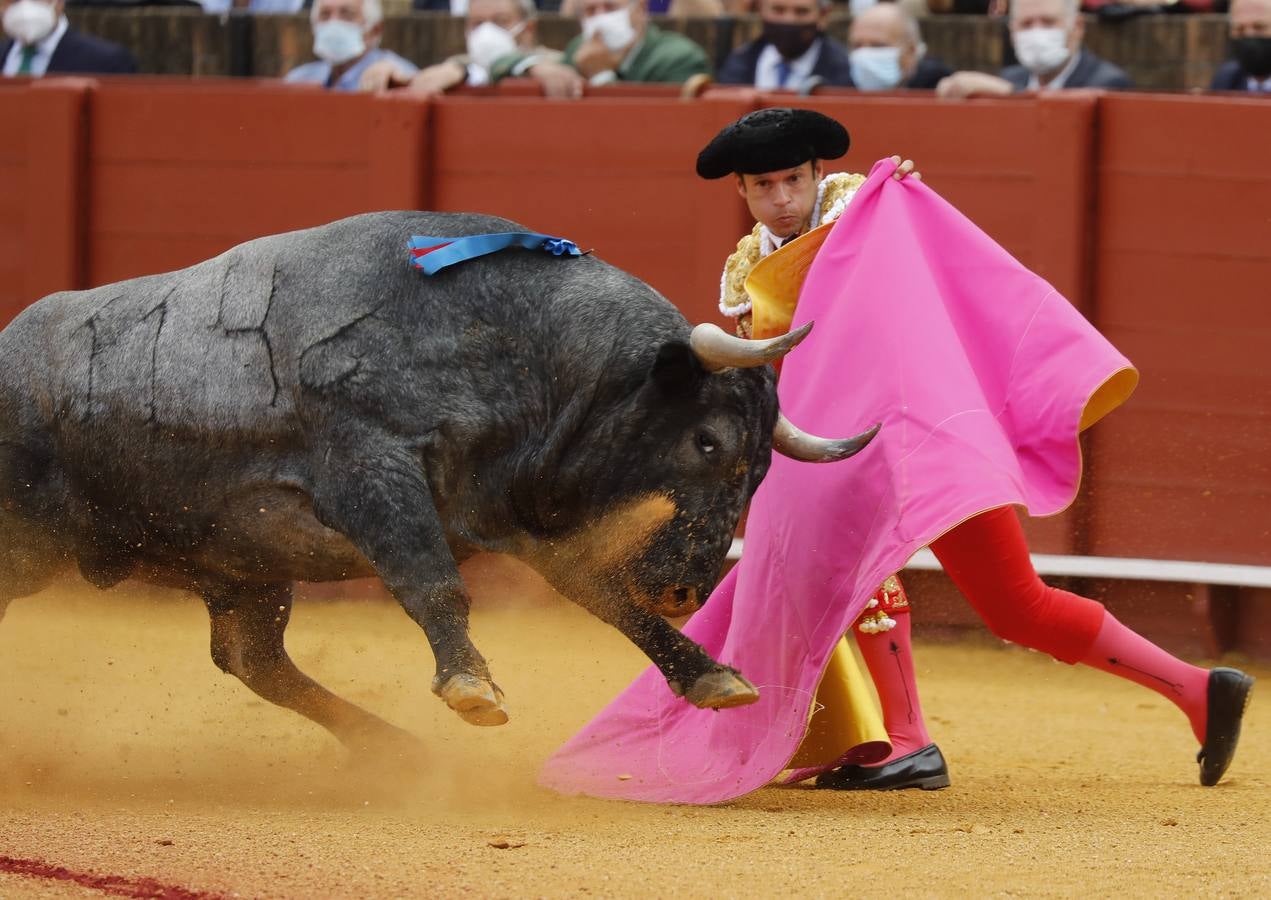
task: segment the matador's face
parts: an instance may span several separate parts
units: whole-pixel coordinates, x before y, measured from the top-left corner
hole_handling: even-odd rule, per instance
[[[776,236],[784,238],[803,232],[808,228],[815,207],[818,184],[823,174],[821,162],[817,159],[789,169],[757,174],[741,174],[737,176],[738,192],[746,201],[750,213]]]

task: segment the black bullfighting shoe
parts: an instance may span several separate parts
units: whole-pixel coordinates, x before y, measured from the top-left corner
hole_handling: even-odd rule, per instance
[[[1200,768],[1200,783],[1205,786],[1215,786],[1227,769],[1234,755],[1240,734],[1242,717],[1255,679],[1234,668],[1218,667],[1209,672],[1207,692],[1208,704],[1205,739],[1197,758]]]
[[[816,788],[859,791],[872,790],[893,790],[909,788],[920,788],[924,790],[937,790],[950,786],[950,781],[946,762],[937,746],[933,743],[918,750],[880,766],[846,765],[820,775],[816,781]]]

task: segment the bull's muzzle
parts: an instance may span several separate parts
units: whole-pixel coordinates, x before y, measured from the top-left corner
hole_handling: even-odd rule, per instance
[[[805,338],[814,324],[809,322],[795,330],[774,338],[754,340],[737,337],[710,323],[702,323],[693,328],[689,344],[704,368],[712,372],[733,368],[755,367],[771,363],[787,354]],[[781,415],[774,431],[772,448],[786,457],[807,462],[831,462],[851,457],[869,444],[881,426],[876,424],[864,432],[847,439],[828,439],[804,432]]]
[[[701,606],[696,588],[690,587],[668,587],[653,606],[651,612],[670,618],[687,616],[697,611]]]

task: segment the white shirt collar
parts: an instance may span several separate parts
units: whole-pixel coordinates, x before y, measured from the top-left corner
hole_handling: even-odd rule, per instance
[[[1043,86],[1035,73],[1030,73],[1028,90],[1055,90],[1065,87],[1067,79],[1071,76],[1079,61],[1082,51],[1079,46],[1076,51],[1070,57],[1067,63],[1049,83]]]
[[[782,56],[775,46],[769,43],[764,46],[756,62],[754,87],[763,90],[773,90],[780,89],[778,70],[778,65],[782,60]],[[790,67],[790,74],[784,86],[786,89],[797,90],[809,79],[818,60],[823,41],[818,37],[805,53],[788,63]]]
[[[46,73],[51,58],[63,36],[69,28],[68,18],[63,14],[51,33],[35,45],[36,52],[31,61],[31,76],[36,77],[42,76]],[[15,76],[21,63],[22,44],[14,39],[4,62],[3,71],[4,76]]]

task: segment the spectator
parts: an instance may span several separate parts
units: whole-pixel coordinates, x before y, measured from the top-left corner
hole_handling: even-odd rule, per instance
[[[1216,72],[1211,86],[1212,90],[1245,91],[1271,97],[1271,0],[1231,0],[1229,15],[1229,30],[1233,59],[1223,63]]]
[[[378,47],[382,31],[382,8],[380,0],[315,0],[310,15],[314,36],[313,52],[319,61],[302,64],[286,74],[285,81],[321,84],[330,89],[345,91],[356,90],[365,70],[376,62],[390,61],[405,78],[413,77],[418,71],[417,67],[400,56]]]
[[[693,76],[711,73],[710,62],[704,50],[688,38],[678,33],[663,31],[651,23],[641,0],[582,0],[578,3],[583,33],[575,38],[565,48],[564,62],[572,66],[593,85],[601,85],[616,81],[647,83],[683,83]]]
[[[1010,12],[1010,35],[1015,54],[1021,64],[1005,67],[998,76],[969,71],[958,72],[942,80],[936,88],[941,97],[1000,96],[1023,90],[1052,90],[1066,88],[1133,88],[1133,83],[1123,70],[1082,47],[1084,23],[1078,11],[1077,0],[1014,0]]]
[[[137,72],[136,62],[128,50],[121,46],[71,29],[64,13],[64,0],[0,0],[3,30],[7,38],[0,45],[0,58],[3,62],[2,75],[39,77],[47,74],[128,74]]]
[[[886,2],[865,9],[853,18],[849,31],[849,47],[850,78],[848,84],[861,90],[887,90],[899,88],[932,90],[944,76],[952,75],[952,70],[940,60],[926,55],[926,48],[922,41],[918,21],[897,3]]]
[[[802,89],[815,79],[830,85],[847,86],[853,84],[847,47],[825,35],[825,28],[830,9],[830,0],[760,0],[759,5],[762,32],[759,38],[734,50],[720,67],[715,79],[721,84],[750,84],[762,90]]]
[[[362,90],[380,90],[405,84],[412,92],[431,94],[441,93],[462,84],[481,85],[494,83],[507,76],[523,76],[533,78],[541,83],[545,94],[552,97],[579,97],[582,92],[582,78],[575,69],[562,63],[562,53],[536,44],[537,10],[532,0],[470,0],[465,20],[466,52],[421,70],[412,77],[403,77],[391,60],[380,61],[367,68],[361,80]]]

